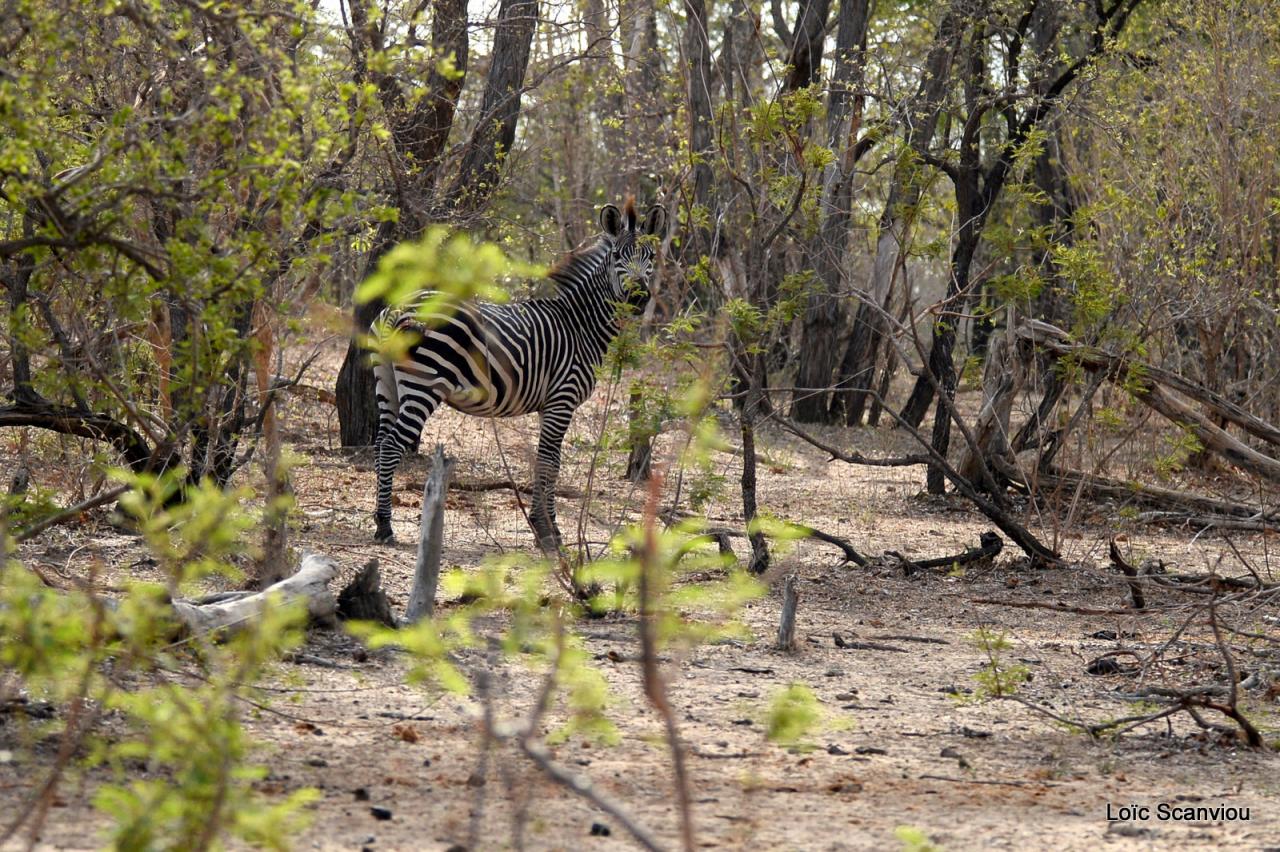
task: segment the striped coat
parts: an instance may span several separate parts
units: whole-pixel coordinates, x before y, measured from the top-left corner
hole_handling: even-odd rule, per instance
[[[427,420],[442,402],[471,415],[505,417],[539,413],[541,422],[529,519],[542,550],[554,553],[561,544],[555,516],[554,492],[560,466],[562,443],[574,413],[594,390],[596,371],[619,328],[620,305],[643,307],[648,300],[654,253],[653,242],[640,237],[660,235],[665,223],[665,210],[652,207],[641,224],[630,200],[622,212],[610,204],[601,211],[602,235],[593,246],[570,255],[549,274],[558,289],[554,297],[504,304],[454,301],[425,314],[417,309],[428,293],[406,308],[384,312],[378,327],[418,335],[403,361],[376,366],[379,413],[377,448],[376,540],[391,541],[391,495],[393,474],[408,447],[415,446]]]

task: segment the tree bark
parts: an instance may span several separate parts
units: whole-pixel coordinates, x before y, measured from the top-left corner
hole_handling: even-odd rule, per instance
[[[781,651],[788,652],[795,650],[796,615],[799,598],[797,590],[797,575],[789,574],[784,581],[782,606],[776,644],[776,648]]]
[[[816,274],[818,291],[808,297],[802,324],[796,384],[805,388],[827,388],[831,383],[840,350],[838,328],[841,317],[839,293],[843,286],[843,263],[849,239],[854,169],[864,145],[857,139],[862,120],[863,97],[855,92],[862,84],[870,0],[849,0],[840,6],[835,62],[836,67],[828,103],[826,144],[838,157],[824,173],[822,196],[823,218],[819,232],[808,247],[808,258]],[[827,394],[810,392],[794,399],[790,416],[802,422],[821,422],[830,419]]]
[[[713,154],[712,88],[714,76],[708,29],[708,18],[705,0],[684,0],[686,18],[683,38],[687,67],[687,96],[689,108],[689,148],[692,176],[692,209],[686,222],[688,233],[683,243],[682,257],[686,270],[695,267],[703,257],[713,259],[712,235],[716,216],[713,198],[713,173],[711,165]],[[702,286],[697,295],[710,310],[719,305],[714,287]]]
[[[461,164],[450,194],[459,212],[472,212],[487,202],[497,188],[503,160],[511,150],[514,141],[532,40],[539,14],[537,0],[501,0],[492,56],[480,116],[472,135],[464,150]]]
[[[827,20],[829,16],[829,0],[800,0],[795,29],[787,62],[788,72],[784,82],[784,91],[795,91],[811,84],[816,80],[821,64],[825,40]]]
[[[367,77],[377,86],[380,99],[392,122],[392,140],[401,161],[392,163],[397,172],[391,181],[399,215],[395,220],[378,224],[372,246],[364,264],[362,277],[369,275],[383,254],[399,241],[417,236],[427,223],[430,208],[436,196],[440,165],[451,130],[469,59],[465,0],[437,0],[433,3],[431,55],[425,58],[428,92],[413,108],[406,110],[403,83],[388,72],[379,70],[380,61],[370,65],[368,52],[381,53],[383,49],[380,25],[368,21],[365,4],[350,4],[353,23],[352,36],[357,82]],[[365,332],[386,304],[379,300],[355,306],[353,313],[353,332],[334,388],[342,447],[369,446],[375,441],[378,420],[374,375],[363,349],[356,343],[356,335]],[[439,61],[452,55],[457,76],[453,79],[440,72]]]

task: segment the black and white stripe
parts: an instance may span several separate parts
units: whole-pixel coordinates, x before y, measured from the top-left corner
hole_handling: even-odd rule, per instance
[[[617,335],[623,304],[641,309],[648,300],[655,241],[640,238],[659,235],[665,224],[665,210],[653,206],[640,224],[632,201],[622,211],[610,204],[600,214],[603,233],[594,245],[571,255],[549,274],[559,291],[552,297],[505,304],[455,301],[424,314],[419,307],[431,293],[424,293],[410,306],[382,314],[377,327],[411,332],[421,337],[400,363],[376,365],[379,423],[377,446],[376,540],[391,540],[391,495],[393,474],[407,448],[415,445],[426,421],[442,402],[471,415],[504,417],[540,413],[541,423],[529,519],[543,551],[556,551],[561,543],[553,502],[563,440],[575,411],[593,392],[596,372],[612,339]]]

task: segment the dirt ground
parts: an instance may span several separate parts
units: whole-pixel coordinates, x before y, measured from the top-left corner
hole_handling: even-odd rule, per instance
[[[1186,717],[1097,742],[1017,703],[965,701],[986,658],[967,637],[983,626],[1005,631],[1014,646],[1006,654],[1032,674],[1021,695],[1063,716],[1101,721],[1135,712],[1131,694],[1141,686],[1214,680],[1206,630],[1198,620],[1141,684],[1134,674],[1087,675],[1088,662],[1107,652],[1158,648],[1191,613],[1189,598],[1151,592],[1146,612],[1129,611],[1126,586],[1106,562],[1106,541],[1119,530],[1135,558],[1154,557],[1188,572],[1237,569],[1240,557],[1275,582],[1274,539],[1233,534],[1237,557],[1219,536],[1132,526],[1107,507],[1088,509],[1058,545],[1073,567],[1033,571],[1011,547],[989,565],[907,575],[892,565],[857,569],[826,544],[803,542],[778,559],[766,577],[772,591],[742,613],[754,640],[701,647],[669,658],[666,672],[692,775],[697,839],[701,848],[850,850],[906,848],[894,829],[910,825],[944,849],[1280,849],[1280,764],[1275,756],[1199,730]],[[474,820],[478,849],[511,849],[513,824],[522,819],[529,849],[599,850],[635,848],[619,824],[544,776],[515,750],[499,749],[483,775],[478,772],[476,704],[404,686],[405,658],[392,652],[362,655],[348,636],[316,631],[296,663],[280,663],[262,687],[272,710],[254,713],[248,726],[271,773],[260,785],[271,796],[311,785],[322,793],[299,849],[442,850],[468,844]],[[923,498],[919,469],[845,466],[790,436],[765,431],[759,498],[770,511],[846,538],[863,553],[932,557],[970,548],[991,525],[962,501]],[[400,545],[372,544],[373,476],[368,456],[337,450],[333,409],[298,399],[283,418],[290,446],[303,462],[294,470],[299,519],[290,544],[332,555],[348,577],[370,557],[378,556],[394,610],[402,611],[408,596],[425,459],[409,458],[397,475],[395,526]],[[623,806],[670,848],[679,844],[663,725],[641,692],[635,618],[618,616],[585,623],[586,644],[617,697],[610,711],[624,740],[606,749],[574,740],[551,749],[556,761]],[[562,488],[591,498],[583,529],[596,551],[621,520],[634,517],[640,498],[623,478],[623,449],[602,452],[588,484],[595,439],[606,413],[619,423],[621,394],[603,387],[578,415],[567,449]],[[433,418],[423,439],[424,452],[441,441],[458,460],[454,482],[526,481],[536,434],[534,420],[492,423],[447,411]],[[443,560],[470,570],[495,553],[534,553],[534,541],[509,490],[450,491]],[[140,545],[96,513],[82,526],[54,528],[22,546],[22,558],[74,574],[96,559],[120,572],[139,560]],[[770,694],[793,682],[812,687],[826,715],[809,749],[789,750],[766,741],[763,721]],[[96,778],[92,772],[62,788],[39,848],[92,848],[101,845],[101,821],[87,804]],[[9,813],[49,766],[50,749],[16,749],[0,769],[0,812]],[[515,663],[495,672],[500,718],[516,719],[529,707],[537,677]],[[798,650],[774,651],[783,576],[799,577]],[[741,528],[735,455],[719,456],[724,493],[706,511],[712,523]],[[829,429],[826,439],[867,454],[910,450],[902,437],[884,431]],[[1248,809],[1248,820],[1160,821],[1158,804]],[[1242,692],[1245,710],[1272,744],[1280,739],[1275,698]],[[1248,672],[1275,661],[1265,643],[1235,637],[1236,664]],[[44,486],[71,475],[74,450],[60,460],[53,441],[45,443]],[[1244,628],[1278,634],[1276,605],[1236,616]],[[584,497],[560,497],[561,526],[569,534],[583,511]],[[1148,820],[1108,820],[1123,806],[1150,806]],[[12,436],[2,436],[0,474],[18,462]],[[1022,519],[1049,537],[1049,519],[1029,510]],[[877,648],[838,648],[833,635]],[[732,539],[739,558],[749,551],[745,538]]]

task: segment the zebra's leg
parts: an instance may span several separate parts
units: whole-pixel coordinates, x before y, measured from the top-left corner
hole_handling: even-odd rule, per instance
[[[415,446],[426,421],[439,405],[442,397],[431,386],[406,389],[402,386],[399,398],[400,405],[397,416],[384,430],[380,428],[376,460],[377,488],[375,518],[376,525],[375,542],[389,542],[395,539],[391,525],[391,496],[394,472],[407,449]]]
[[[383,437],[390,432],[395,422],[399,408],[399,393],[394,374],[394,367],[380,358],[374,365],[376,399],[379,415],[375,443],[375,450],[382,442]]]
[[[534,471],[533,492],[531,501],[530,522],[541,550],[548,554],[557,554],[561,546],[561,534],[556,522],[555,491],[560,467],[562,444],[574,412],[574,407],[566,405],[552,405],[542,411],[540,434]]]

